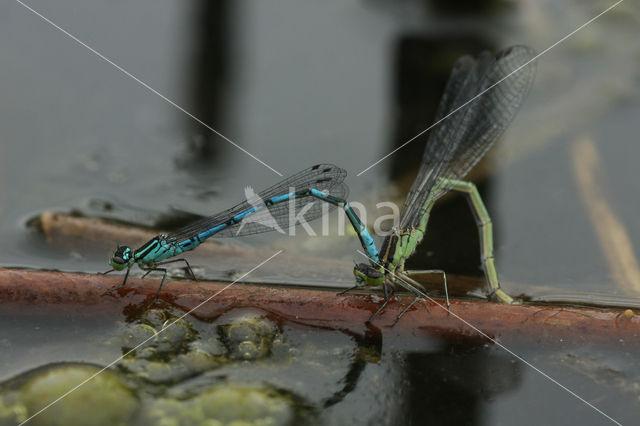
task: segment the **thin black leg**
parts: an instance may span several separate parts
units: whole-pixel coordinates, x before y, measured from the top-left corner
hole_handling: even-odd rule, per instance
[[[358,288],[359,286],[358,287],[357,285],[350,288],[348,288],[336,294],[339,295],[343,295],[348,292]]]
[[[400,319],[416,302],[422,298],[420,296],[416,296],[412,302],[397,316],[392,326],[396,326],[395,325]]]
[[[163,276],[161,282],[161,283],[156,293],[156,295],[154,303],[158,301],[160,293],[165,281],[167,274],[167,269],[165,268],[157,268],[153,267],[155,268],[145,268],[146,272],[145,276],[149,273],[155,271],[161,271],[163,272]]]
[[[385,299],[383,304],[380,307],[365,323],[369,323],[385,308],[388,303],[389,299],[389,295],[387,286],[387,282],[383,283],[384,299]]]
[[[130,268],[127,268],[127,270],[122,283],[118,286],[112,288],[106,291],[102,294],[102,296],[107,294],[115,290],[117,290],[125,286],[127,279],[129,274]]]
[[[414,285],[420,287],[419,283],[408,277],[411,275],[420,275],[424,274],[437,273],[442,274],[445,293],[445,298],[448,312],[450,313],[450,303],[449,299],[446,272],[443,270],[409,270],[404,272],[402,278],[408,281]]]
[[[155,266],[162,265],[164,265],[181,261],[185,262],[188,271],[194,281],[197,281],[197,278],[196,278],[188,261],[184,258],[179,258],[181,259],[175,259],[156,263]]]

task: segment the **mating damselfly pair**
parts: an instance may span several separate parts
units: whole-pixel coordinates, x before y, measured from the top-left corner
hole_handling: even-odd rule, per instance
[[[474,184],[461,180],[486,153],[506,129],[524,100],[533,81],[535,52],[526,46],[514,46],[493,55],[485,51],[475,59],[466,55],[457,61],[450,76],[437,111],[436,126],[429,136],[418,174],[402,207],[399,224],[384,240],[378,251],[372,237],[346,200],[348,190],[344,181],[346,173],[343,169],[327,164],[313,166],[261,192],[257,196],[216,215],[202,219],[170,234],[160,234],[136,250],[120,245],[109,261],[114,270],[127,270],[123,283],[107,292],[125,286],[130,268],[136,263],[147,272],[160,271],[164,273],[158,295],[168,272],[159,266],[184,260],[191,275],[195,279],[186,259],[166,260],[193,249],[210,237],[240,236],[288,228],[290,208],[306,209],[305,220],[313,220],[322,215],[322,202],[342,208],[351,222],[369,259],[368,263],[357,264],[354,269],[356,281],[354,288],[366,286],[383,287],[385,299],[381,307],[370,319],[376,316],[386,305],[393,286],[399,285],[412,292],[417,298],[401,312],[401,316],[424,294],[420,284],[410,276],[428,273],[442,273],[446,290],[446,274],[440,270],[406,271],[404,266],[424,237],[430,213],[436,201],[449,191],[457,191],[466,195],[477,221],[481,247],[481,259],[491,296],[504,303],[515,301],[500,288],[494,261],[491,219]]]

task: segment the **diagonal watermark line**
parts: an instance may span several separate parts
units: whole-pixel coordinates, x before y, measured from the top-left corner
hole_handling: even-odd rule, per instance
[[[283,252],[285,250],[280,250],[232,282],[221,289],[187,312],[158,331],[153,335],[144,340],[136,346],[110,363],[106,366],[63,394],[51,402],[46,405],[28,418],[17,425],[22,426],[82,386],[123,359],[125,357],[135,351],[150,340],[157,337],[161,333],[166,330],[185,317],[196,310],[200,307],[232,286],[239,281]]]
[[[599,413],[615,424],[622,426],[622,424],[608,415],[576,393],[562,384],[558,381],[528,361],[485,333],[481,330],[445,306],[439,303],[425,293],[406,282],[403,278],[390,271],[378,262],[373,262],[395,278],[407,285],[409,289],[416,291],[419,295],[428,300],[447,312],[478,333],[514,357],[540,374],[544,377]],[[371,259],[366,254],[359,250],[355,250],[359,253],[371,261]]]
[[[619,5],[619,4],[625,0],[618,0],[618,1],[565,36],[548,47],[528,61],[514,70],[510,73],[461,105],[416,135],[357,174],[357,176],[360,176],[401,149],[421,136],[458,111],[476,100],[487,92],[492,89],[517,72],[532,62],[536,61],[540,57],[584,28],[600,17]]]
[[[129,77],[148,90],[161,98],[174,107],[182,112],[226,141],[241,151],[280,176],[284,176],[280,172],[276,170],[263,161],[206,123],[201,120],[169,98],[158,91],[134,75],[129,72],[95,49],[85,43],[69,32],[35,10],[31,7],[20,0],[14,0],[19,4],[52,26],[111,65],[124,74]]]

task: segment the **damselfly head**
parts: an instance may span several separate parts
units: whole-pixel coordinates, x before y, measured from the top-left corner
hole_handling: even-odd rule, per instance
[[[109,262],[113,269],[120,271],[131,265],[133,262],[133,252],[131,248],[126,246],[118,246],[116,250],[110,259]]]
[[[353,272],[356,279],[356,286],[378,286],[383,284],[385,278],[383,273],[378,269],[366,263],[360,263],[355,265]]]

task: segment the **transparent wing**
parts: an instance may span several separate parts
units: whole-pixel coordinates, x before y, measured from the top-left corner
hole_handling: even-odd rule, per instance
[[[343,182],[347,174],[345,170],[330,164],[319,164],[311,167],[296,174],[253,196],[231,208],[213,216],[201,219],[170,234],[168,238],[180,242],[223,223],[242,212],[256,205],[262,205],[274,197],[305,189],[313,188],[343,199],[348,196],[348,188]],[[304,221],[310,221],[322,216],[324,202],[313,197],[307,196],[269,206],[255,213],[247,215],[243,220],[222,230],[214,235],[218,237],[241,236],[277,230],[285,232],[297,223],[290,221],[290,216],[301,216],[304,210]],[[330,209],[335,206],[328,205]]]
[[[525,46],[513,46],[494,55],[484,51],[476,60],[467,55],[459,59],[456,63],[447,84],[437,112],[436,122],[450,114],[447,118],[434,128],[428,139],[420,169],[405,201],[401,215],[400,226],[404,228],[417,225],[424,211],[424,205],[428,198],[433,202],[447,192],[450,188],[436,186],[440,178],[462,179],[496,142],[510,124],[529,91],[535,75],[535,64],[531,61],[535,56],[535,51]],[[487,91],[454,113],[453,111],[486,90]]]

